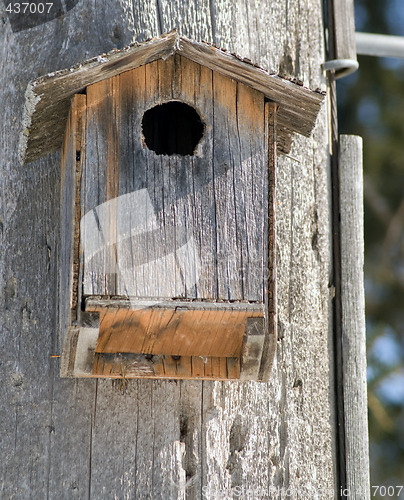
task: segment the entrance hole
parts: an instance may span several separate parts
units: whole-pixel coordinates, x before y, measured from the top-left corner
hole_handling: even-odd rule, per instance
[[[204,128],[204,123],[196,110],[192,107],[185,103],[177,101],[170,101],[154,107],[146,111],[143,116],[142,123],[142,129],[146,145],[150,149],[159,155],[194,155],[198,144],[203,136]]]

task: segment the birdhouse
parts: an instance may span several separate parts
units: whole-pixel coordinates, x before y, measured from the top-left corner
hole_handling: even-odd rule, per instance
[[[61,370],[62,376],[85,377],[241,380],[268,380],[276,347],[275,177],[277,152],[289,152],[293,133],[310,134],[324,96],[279,77],[208,44],[195,42],[173,33],[93,59],[72,69],[51,74],[31,84],[27,92],[25,131],[21,145],[25,162],[61,148],[61,242],[59,308],[62,353]]]

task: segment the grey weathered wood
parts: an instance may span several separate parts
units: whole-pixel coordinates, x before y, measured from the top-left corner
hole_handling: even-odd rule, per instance
[[[355,20],[354,11],[354,0],[331,0],[332,10],[331,14],[333,18],[334,54],[335,59],[349,59],[356,60]]]
[[[133,312],[117,311],[101,321],[97,352],[123,352],[189,356],[240,357],[245,305],[255,302],[255,309],[265,312],[265,352],[256,357],[255,379],[269,379],[275,352],[276,338],[274,230],[275,226],[276,104],[265,102],[264,94],[177,54],[164,61],[158,60],[88,86],[82,100],[86,107],[82,111],[85,121],[85,147],[82,152],[81,199],[81,243],[80,266],[84,283],[77,285],[86,299],[86,307],[94,307],[101,313],[111,306],[117,308],[118,300],[91,301],[91,296],[126,296]],[[158,155],[147,147],[142,133],[142,119],[145,111],[162,102],[173,99],[195,105],[204,124],[204,133],[194,155]],[[73,338],[78,341],[63,343],[67,349],[73,348],[73,354],[63,351],[63,359],[78,359],[77,366],[84,364],[78,357],[87,347],[87,328],[79,329]],[[168,305],[175,312],[165,315],[166,308],[160,304],[161,313],[145,315],[147,296]],[[207,309],[202,301],[217,301],[214,309],[223,311],[223,316],[203,313]],[[185,305],[194,315],[176,312]],[[79,376],[85,371],[78,368],[67,372]],[[153,372],[131,369],[134,376]],[[245,372],[244,379],[252,380],[253,374]],[[220,378],[236,378],[231,374],[224,373]],[[110,371],[104,369],[97,374],[107,376]],[[236,308],[240,314],[227,314]],[[192,299],[186,304],[177,299]],[[122,331],[122,324],[127,321],[126,331]],[[175,345],[176,339],[181,339],[181,345]],[[78,317],[78,326],[85,326]],[[219,362],[217,373],[222,373]],[[189,378],[190,370],[183,374]]]
[[[253,64],[251,60],[230,54],[211,45],[178,36],[175,30],[158,38],[139,44],[132,45],[120,51],[115,50],[79,64],[72,68],[49,74],[29,84],[26,93],[26,99],[20,147],[21,162],[28,162],[60,148],[70,101],[73,94],[83,90],[87,86],[159,59],[165,59],[169,56],[177,53],[264,93],[268,98],[276,102],[281,106],[278,119],[280,142],[280,151],[289,152],[291,134],[297,132],[309,137],[324,98],[323,92],[317,91],[313,92],[302,86],[302,82],[289,80],[272,74]]]
[[[265,71],[253,65],[254,61],[232,55],[220,50],[214,50],[212,46],[183,38],[179,39],[180,53],[194,61],[207,66],[225,75],[264,93],[268,97],[280,106],[279,116],[278,120],[282,130],[287,129],[289,133],[297,132],[306,136],[310,135],[324,97],[323,93],[319,91],[313,92],[304,87],[302,82],[290,80],[274,75],[270,75]]]
[[[244,486],[261,498],[271,492],[273,498],[280,495],[271,488],[290,488],[303,498],[333,498],[335,489],[334,423],[330,301],[329,192],[327,169],[327,119],[325,106],[320,112],[312,138],[296,137],[289,157],[279,157],[277,187],[277,287],[279,330],[277,361],[268,384],[244,383],[129,381],[126,385],[105,381],[60,379],[58,358],[49,358],[49,354],[60,354],[57,317],[57,266],[60,241],[60,154],[55,154],[20,168],[17,153],[27,83],[51,71],[73,66],[78,62],[172,29],[179,19],[190,19],[189,23],[180,22],[181,35],[208,41],[255,61],[271,73],[283,72],[310,87],[326,89],[320,69],[324,54],[321,0],[261,2],[259,8],[247,0],[167,2],[162,11],[161,30],[154,2],[80,2],[62,18],[14,35],[7,18],[0,32],[0,55],[3,66],[0,77],[2,119],[0,123],[1,208],[0,213],[0,334],[2,345],[0,416],[1,440],[1,495],[6,498],[154,498],[202,498],[202,494],[213,499],[217,490],[230,496]],[[213,14],[196,27],[193,20],[196,12],[209,12]]]
[[[246,330],[243,342],[241,359],[240,378],[242,380],[257,380],[259,375],[262,354],[265,338],[265,320],[262,318],[252,318],[247,320]]]
[[[266,190],[268,201],[267,200],[268,212],[267,223],[264,229],[264,239],[267,250],[264,252],[267,256],[266,269],[266,274],[265,278],[267,283],[264,289],[264,299],[267,320],[266,327],[267,330],[261,356],[261,364],[259,372],[258,379],[264,381],[268,381],[272,372],[274,357],[270,353],[276,350],[276,345],[278,332],[277,317],[277,294],[276,273],[277,263],[276,240],[276,224],[275,217],[271,217],[271,213],[276,214],[277,201],[276,186],[277,152],[277,108],[275,104],[267,102],[265,105],[265,124],[266,128],[265,132],[269,158]]]
[[[78,318],[79,314],[81,297],[79,256],[80,252],[80,221],[81,215],[80,192],[81,166],[84,159],[84,148],[82,148],[85,126],[85,116],[86,95],[76,95],[73,99],[67,123],[61,165],[61,190],[60,215],[61,223],[60,244],[61,248],[59,266],[59,327],[62,335],[61,342],[64,343],[63,334]]]
[[[342,322],[343,326],[343,371],[346,466],[347,488],[349,492],[348,499],[370,499],[369,452],[367,408],[366,341],[365,308],[364,279],[363,271],[364,263],[364,250],[362,148],[362,139],[356,136],[342,135],[340,139],[339,167],[340,173],[341,254]]]
[[[159,58],[165,58],[173,53],[173,48],[177,35],[175,31],[161,37],[141,44],[136,43],[122,50],[121,52],[114,50],[107,54],[100,55],[75,67],[46,75],[28,86],[26,92],[26,101],[23,120],[23,128],[20,146],[20,154],[23,161],[27,162],[38,158],[49,152],[54,152],[60,148],[65,129],[66,119],[70,105],[70,99],[76,93],[81,91],[89,85],[122,72],[129,69],[135,68]]]
[[[125,297],[117,298],[119,297],[105,298],[93,296],[89,296],[86,300],[86,308],[111,307],[121,308],[142,307],[172,309],[178,308],[185,309],[190,309],[215,310],[219,309],[236,310],[242,310],[263,311],[264,307],[262,303],[245,302],[215,301],[202,301],[194,300],[186,301],[182,300],[146,299],[140,299],[136,297],[125,298]]]
[[[157,61],[88,87],[87,92],[85,165],[82,180],[83,218],[81,223],[83,256],[83,295],[125,295],[138,297],[187,298],[247,301],[264,301],[264,273],[268,250],[263,240],[267,218],[274,219],[273,196],[270,205],[266,190],[273,187],[268,181],[268,163],[273,168],[275,150],[268,151],[263,94],[177,55],[163,62]],[[194,104],[205,124],[205,132],[195,155],[158,155],[144,145],[141,122],[144,112],[167,99],[174,99]],[[273,125],[270,134],[276,134]]]

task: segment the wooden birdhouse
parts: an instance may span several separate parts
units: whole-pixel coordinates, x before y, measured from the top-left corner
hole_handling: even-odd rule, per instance
[[[26,132],[21,146],[27,162],[57,149],[62,149],[60,297],[60,327],[63,350],[61,368],[62,376],[89,377],[242,380],[268,380],[276,346],[275,176],[277,151],[288,152],[293,132],[309,135],[324,96],[266,72],[210,45],[185,39],[173,32],[159,38],[93,59],[71,70],[59,72],[32,83],[27,93]]]

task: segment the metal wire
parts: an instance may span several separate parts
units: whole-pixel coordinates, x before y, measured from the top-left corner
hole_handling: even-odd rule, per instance
[[[357,60],[351,59],[335,59],[326,61],[322,65],[322,69],[325,71],[334,71],[334,80],[347,76],[354,72],[359,68],[359,64]]]
[[[364,55],[384,57],[391,57],[404,58],[404,37],[400,36],[379,35],[379,34],[362,33],[356,32],[356,49],[358,54]]]

